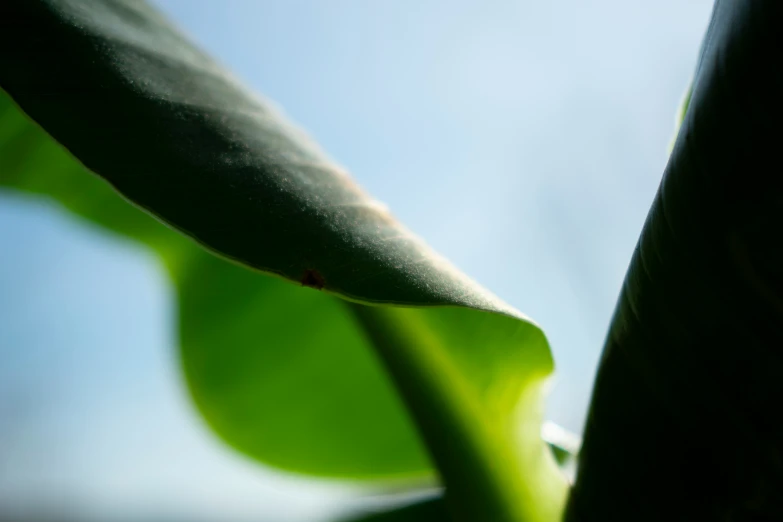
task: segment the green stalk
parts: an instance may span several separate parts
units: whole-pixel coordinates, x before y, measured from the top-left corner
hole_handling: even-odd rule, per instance
[[[497,397],[490,393],[482,393],[461,367],[461,362],[433,330],[433,325],[426,319],[438,309],[427,309],[428,315],[421,314],[419,309],[370,306],[351,304],[351,308],[367,333],[406,403],[438,469],[446,489],[446,498],[452,517],[459,522],[556,522],[560,520],[569,487],[540,435],[546,374],[525,380],[525,385],[504,391],[509,400],[517,402],[513,415],[504,415],[493,402]]]

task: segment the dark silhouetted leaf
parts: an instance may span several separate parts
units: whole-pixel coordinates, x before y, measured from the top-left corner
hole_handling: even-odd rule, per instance
[[[627,274],[601,362],[580,457],[579,471],[566,517],[570,522],[685,521],[762,521],[783,520],[783,344],[783,129],[783,3],[776,0],[718,0],[699,60],[688,108],[660,187]]]

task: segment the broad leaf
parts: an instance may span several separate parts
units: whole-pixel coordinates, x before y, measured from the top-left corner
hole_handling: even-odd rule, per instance
[[[575,522],[730,520],[766,521],[783,520],[783,417],[779,414],[783,398],[783,167],[781,151],[783,111],[783,3],[776,0],[717,0],[703,48],[682,126],[626,278],[604,350],[580,456],[580,467],[565,519]]]
[[[7,0],[0,4],[0,85],[14,101],[3,97],[0,121],[0,183],[54,197],[71,210],[103,226],[149,245],[159,253],[179,291],[182,364],[196,405],[215,432],[238,450],[279,468],[316,475],[357,478],[424,477],[433,471],[417,430],[443,477],[453,509],[465,520],[540,521],[557,519],[567,487],[540,436],[543,390],[553,365],[546,339],[537,325],[465,277],[393,219],[385,207],[366,195],[305,136],[193,46],[146,4],[133,0]],[[168,228],[124,202],[111,187],[173,228]],[[171,230],[179,230],[222,257],[213,256]],[[17,105],[69,152],[62,149],[18,111]],[[395,390],[401,395],[415,422],[416,430]]]

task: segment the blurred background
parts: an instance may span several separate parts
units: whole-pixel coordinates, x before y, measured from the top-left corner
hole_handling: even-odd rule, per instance
[[[543,325],[555,353],[558,373],[548,405],[548,418],[575,432],[581,433],[597,360],[630,255],[665,166],[677,107],[690,79],[712,0],[629,2],[621,0],[498,1],[222,0],[155,0],[156,4],[194,39],[257,90],[278,103],[372,194],[386,203],[402,221],[473,278]],[[223,447],[207,430],[190,404],[178,369],[172,291],[155,258],[149,252],[84,224],[41,199],[0,191],[0,516],[9,520],[214,521],[327,521],[378,500],[348,485],[312,481],[264,469]]]

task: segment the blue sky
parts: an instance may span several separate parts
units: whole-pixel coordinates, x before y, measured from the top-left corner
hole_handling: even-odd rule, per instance
[[[160,0],[156,2],[186,31],[257,90],[278,103],[372,194],[386,203],[401,220],[471,276],[543,325],[555,353],[559,373],[548,405],[549,417],[572,430],[581,431],[597,359],[623,275],[664,167],[676,108],[689,81],[711,6],[711,0],[632,2],[619,0],[530,2],[525,0],[481,2],[439,1],[296,0],[281,2],[245,0]],[[92,229],[44,202],[5,192],[0,193],[0,434],[0,503],[23,511],[27,505],[66,506],[83,517],[123,520],[121,513],[161,513],[207,520],[323,521],[349,492],[339,485],[309,483],[258,468],[224,449],[202,426],[187,401],[176,369],[171,290],[152,256],[133,245]]]

